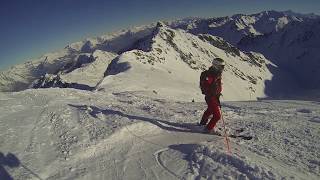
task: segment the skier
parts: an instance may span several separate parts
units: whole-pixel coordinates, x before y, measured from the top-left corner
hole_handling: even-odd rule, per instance
[[[201,125],[205,126],[206,125],[205,131],[209,133],[214,133],[214,128],[217,122],[220,120],[221,116],[221,112],[219,107],[221,107],[219,98],[220,98],[222,90],[222,85],[221,80],[222,74],[225,64],[224,60],[220,58],[215,58],[212,62],[212,66],[207,70],[203,71],[200,76],[200,87],[202,92],[205,96],[205,100],[208,106],[202,117],[200,124]],[[210,115],[214,115],[213,116],[208,124],[207,123]]]

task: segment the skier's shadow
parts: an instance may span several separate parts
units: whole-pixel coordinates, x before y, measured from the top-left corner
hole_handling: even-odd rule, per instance
[[[80,110],[86,110],[91,109],[87,112],[93,117],[98,119],[97,114],[102,113],[105,115],[118,115],[133,120],[143,121],[151,123],[165,130],[172,131],[182,132],[197,133],[203,133],[199,129],[195,123],[179,123],[168,121],[151,118],[144,117],[133,115],[126,114],[122,112],[117,110],[107,109],[102,109],[94,106],[80,105],[75,105],[69,104],[69,106],[74,107]]]
[[[13,179],[10,175],[6,170],[4,167],[6,166],[12,168],[20,166],[20,162],[18,158],[13,154],[11,153],[9,153],[5,156],[1,151],[0,153],[0,179],[3,180],[13,180]]]

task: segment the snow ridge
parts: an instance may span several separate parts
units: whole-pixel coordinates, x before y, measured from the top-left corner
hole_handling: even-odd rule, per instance
[[[60,51],[42,56],[38,60],[15,66],[8,70],[0,73],[0,91],[20,91],[30,87],[33,81],[44,78],[46,74],[58,76],[66,83],[88,86],[92,89],[101,90],[106,88],[99,85],[121,76],[119,72],[127,72],[136,61],[145,64],[141,70],[145,71],[146,67],[167,71],[170,75],[185,74],[190,74],[189,80],[184,79],[183,82],[197,82],[200,71],[206,69],[214,57],[222,57],[229,61],[226,71],[227,83],[231,84],[232,79],[236,82],[227,94],[226,99],[238,98],[240,94],[245,94],[242,99],[254,99],[269,96],[282,96],[290,91],[295,92],[301,84],[307,88],[319,88],[319,78],[312,78],[314,73],[319,75],[318,62],[316,57],[318,37],[316,32],[319,17],[314,15],[306,15],[296,14],[290,11],[281,12],[267,11],[260,13],[249,15],[238,14],[230,17],[211,18],[207,19],[192,18],[170,22],[162,22],[121,31],[71,44]],[[129,85],[129,89],[122,87],[123,92],[130,89],[157,92],[159,88],[143,84],[140,89],[135,85]],[[280,87],[281,82],[289,82],[287,89]],[[194,89],[189,91],[197,98],[199,98]],[[190,68],[194,71],[188,71],[176,70]],[[183,61],[184,65],[177,65],[177,61]],[[250,65],[240,65],[241,61]],[[182,91],[174,88],[169,91]],[[115,67],[119,64],[125,67]],[[239,93],[233,91],[241,89]],[[198,87],[197,83],[191,86]],[[157,76],[163,76],[156,72]],[[119,69],[114,72],[112,69]],[[41,87],[51,87],[45,85]],[[63,87],[72,87],[68,85]]]
[[[263,55],[252,52],[242,52],[237,48],[221,38],[207,34],[194,35],[181,29],[172,29],[163,22],[159,22],[153,27],[145,27],[136,31],[132,30],[119,33],[121,35],[105,40],[101,37],[94,40],[87,40],[86,42],[73,44],[67,47],[63,53],[57,53],[56,56],[49,56],[37,66],[26,70],[24,74],[37,71],[42,73],[30,74],[30,79],[23,79],[26,85],[32,88],[47,88],[51,87],[70,88],[74,88],[84,90],[89,90],[119,92],[128,91],[139,91],[163,97],[181,100],[185,97],[191,95],[190,101],[195,100],[202,101],[202,95],[199,90],[198,85],[199,76],[202,71],[211,66],[211,62],[214,57],[220,57],[226,60],[227,64],[224,75],[225,77],[225,100],[241,100],[261,98],[267,96],[264,91],[264,80],[270,80],[272,76],[267,66],[274,66]],[[49,66],[57,62],[62,62],[57,66]],[[122,41],[129,38],[128,44],[124,44]],[[53,68],[49,71],[43,67]],[[4,82],[2,87],[7,87]],[[18,79],[15,83],[19,83]]]
[[[225,71],[225,89],[230,89],[225,94],[226,99],[238,98],[246,99],[260,97],[264,97],[264,80],[272,78],[266,66],[270,62],[260,54],[256,53],[245,53],[238,50],[237,48],[226,42],[221,38],[208,35],[202,35],[196,36],[179,29],[175,30],[167,26],[162,23],[158,23],[157,27],[151,35],[137,43],[134,49],[125,52],[112,61],[105,74],[104,79],[95,87],[99,91],[111,91],[115,92],[122,91],[135,91],[152,92],[160,97],[173,98],[181,100],[189,93],[196,100],[202,100],[202,95],[199,91],[198,86],[199,76],[202,71],[210,66],[213,57],[221,57],[226,59],[227,65]],[[245,68],[251,68],[250,72],[246,71]],[[249,87],[251,94],[247,92]],[[237,95],[242,94],[242,96]]]
[[[311,21],[297,22],[291,23],[281,30],[276,32],[259,36],[249,36],[243,39],[238,43],[238,47],[243,50],[259,52],[265,55],[269,59],[273,62],[281,67],[281,68],[289,70],[294,78],[298,79],[300,84],[304,87],[308,89],[319,89],[320,87],[319,85],[320,79],[319,77],[320,73],[319,67],[320,63],[318,56],[319,46],[317,45],[320,40],[319,32],[320,28],[320,18]]]

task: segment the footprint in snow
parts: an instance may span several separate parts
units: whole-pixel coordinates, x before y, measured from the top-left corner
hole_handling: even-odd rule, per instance
[[[312,122],[319,123],[320,123],[320,117],[316,117],[318,116],[314,117],[308,121]]]
[[[297,112],[302,113],[312,113],[312,111],[308,109],[297,109]]]

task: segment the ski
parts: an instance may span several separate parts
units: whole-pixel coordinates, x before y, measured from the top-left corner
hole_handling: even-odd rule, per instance
[[[233,138],[239,138],[245,140],[249,140],[253,139],[253,137],[249,135],[245,135],[239,134],[245,132],[245,128],[240,128],[238,129],[231,129],[237,134],[228,134],[228,137]],[[201,130],[198,131],[201,133],[215,135],[219,136],[224,137],[224,134],[221,132],[214,132],[212,133],[206,132],[201,129]],[[198,127],[202,127],[202,125],[198,124],[195,125]],[[223,130],[221,128],[217,128],[221,131]]]
[[[239,138],[245,140],[250,140],[254,138],[251,136],[246,135],[242,135],[228,134],[228,137],[232,138],[236,138],[234,139]],[[226,135],[220,133],[214,132],[216,133],[212,133],[212,135],[215,135],[223,137]],[[206,133],[209,134],[211,133]]]
[[[235,135],[231,134],[229,135],[228,136],[228,137],[235,138],[240,138],[244,140],[250,140],[254,138],[252,136],[242,135]]]

